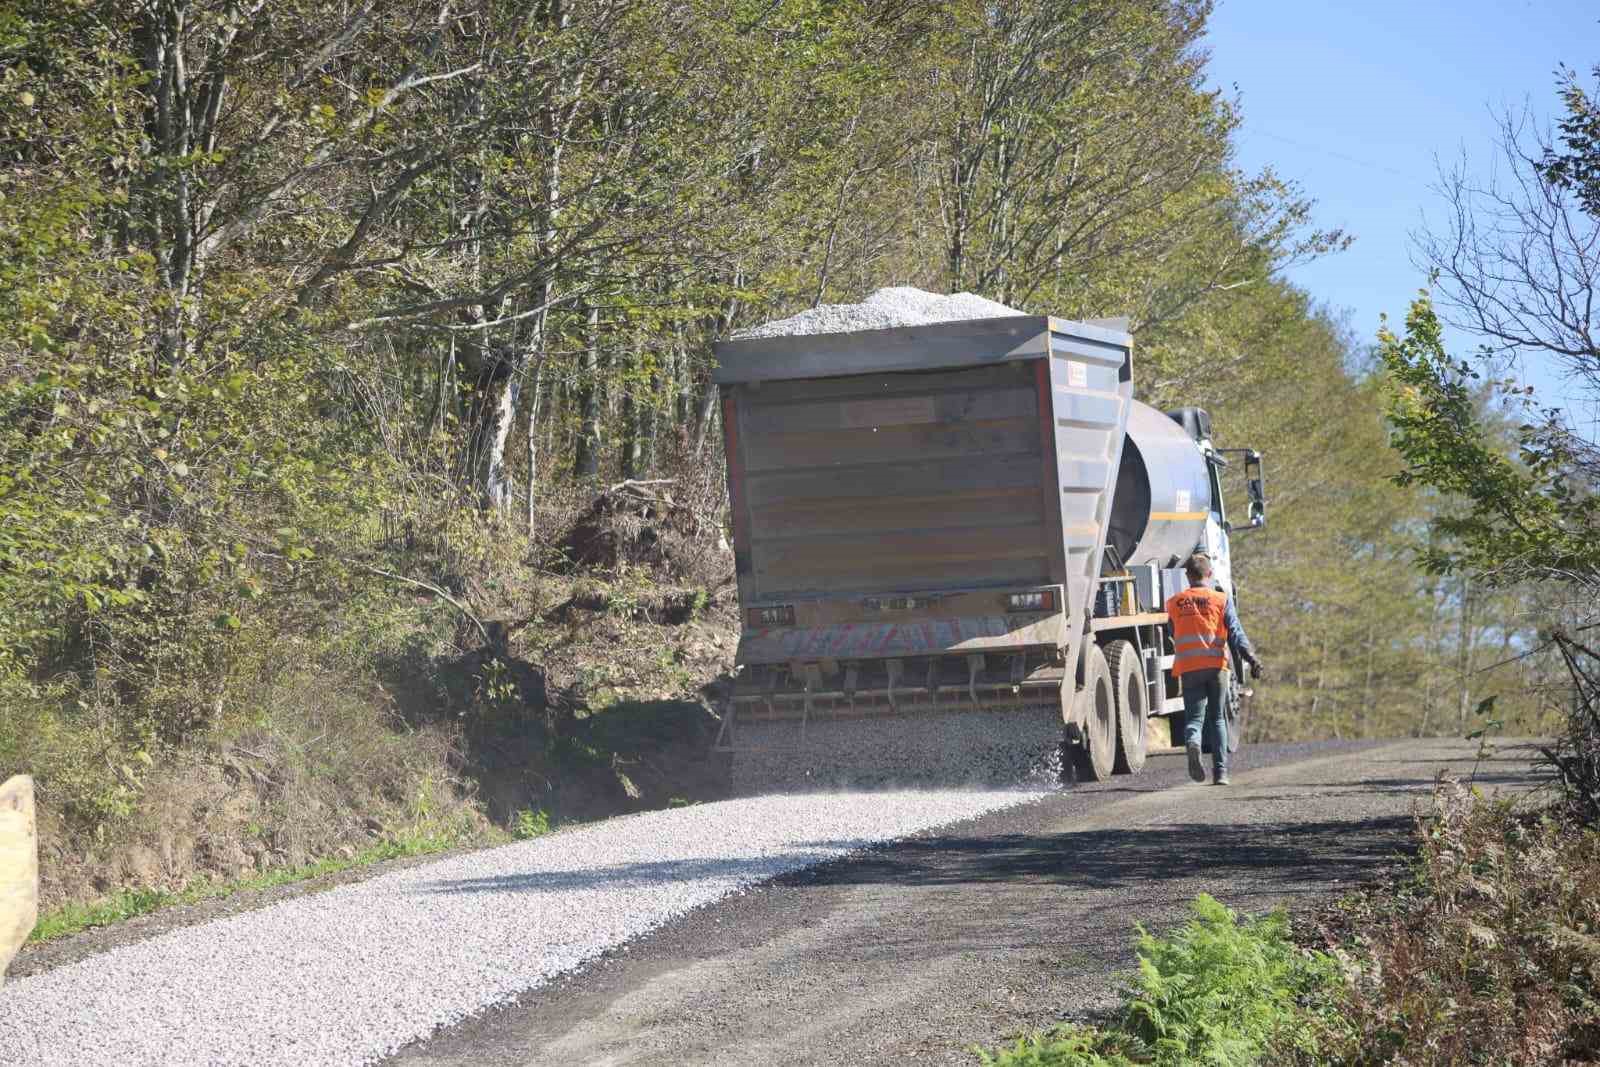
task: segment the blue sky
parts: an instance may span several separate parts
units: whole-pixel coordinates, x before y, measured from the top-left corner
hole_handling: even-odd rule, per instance
[[[1493,159],[1494,111],[1529,105],[1546,119],[1558,110],[1554,70],[1562,63],[1586,73],[1600,60],[1600,3],[1595,0],[1515,0],[1503,4],[1481,0],[1340,0],[1315,4],[1281,0],[1218,0],[1208,36],[1213,84],[1240,94],[1244,122],[1237,139],[1240,166],[1253,171],[1269,165],[1315,200],[1317,225],[1344,228],[1357,239],[1348,251],[1289,269],[1288,277],[1335,311],[1346,311],[1351,329],[1370,341],[1384,312],[1398,326],[1424,276],[1412,266],[1409,237],[1426,217],[1441,218],[1442,201],[1433,191],[1438,160],[1453,161],[1464,150],[1471,166],[1486,168]],[[1526,380],[1551,399],[1569,399],[1559,377],[1529,363]],[[1573,410],[1578,422],[1592,426],[1596,412]],[[1470,339],[1456,334],[1455,344],[1469,349]]]

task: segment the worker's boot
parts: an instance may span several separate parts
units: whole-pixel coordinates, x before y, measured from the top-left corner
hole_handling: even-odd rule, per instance
[[[1206,779],[1201,756],[1201,745],[1191,742],[1186,745],[1189,775],[1194,782],[1203,783]]]
[[[1213,784],[1219,786],[1228,786],[1232,784],[1227,771],[1221,771],[1215,776]]]

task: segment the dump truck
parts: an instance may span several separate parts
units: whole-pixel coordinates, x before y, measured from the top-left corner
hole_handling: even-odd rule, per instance
[[[1150,747],[1180,740],[1182,703],[1165,600],[1184,585],[1181,561],[1198,549],[1211,554],[1219,587],[1233,596],[1230,536],[1265,524],[1265,482],[1258,451],[1215,447],[1207,413],[1192,407],[1165,414],[1133,399],[1133,340],[1119,324],[1019,315],[931,325],[728,341],[716,347],[741,624],[734,677],[715,745],[752,770],[752,785],[793,777],[903,780],[927,772],[974,780],[1050,767],[1032,755],[1042,746],[1070,776],[1089,781],[1141,770]],[[1230,748],[1243,736],[1251,683],[1242,663],[1233,662],[1225,685]],[[1224,507],[1224,475],[1242,467],[1249,515],[1233,526]]]

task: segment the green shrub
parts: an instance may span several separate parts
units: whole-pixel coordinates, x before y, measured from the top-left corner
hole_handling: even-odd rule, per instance
[[[512,822],[511,835],[518,840],[526,840],[542,836],[550,831],[549,815],[543,809],[526,809],[517,812]]]
[[[1283,1056],[1315,1053],[1318,1036],[1329,1021],[1312,1017],[1308,1001],[1323,1001],[1340,980],[1332,958],[1298,949],[1290,939],[1287,917],[1279,912],[1241,923],[1234,912],[1204,893],[1192,905],[1193,918],[1168,938],[1157,938],[1140,927],[1137,942],[1139,973],[1124,993],[1124,1004],[1116,1023],[1109,1028],[1065,1027],[1046,1034],[1026,1037],[994,1054],[978,1053],[988,1067],[1122,1067],[1147,1064],[1162,1067],[1196,1064],[1242,1067],[1259,1063],[1270,1049]]]
[[[1131,1067],[1145,1061],[1133,1059],[1115,1046],[1120,1042],[1132,1043],[1127,1036],[1090,1028],[1076,1028],[1066,1027],[1044,1034],[1029,1035],[1018,1039],[1014,1045],[1001,1049],[995,1055],[979,1052],[981,1062],[990,1067]]]

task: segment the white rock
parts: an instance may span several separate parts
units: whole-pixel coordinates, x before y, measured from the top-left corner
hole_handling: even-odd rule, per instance
[[[1036,799],[1040,792],[943,790],[773,796],[726,801],[623,818],[407,869],[136,943],[7,985],[0,995],[0,1063],[48,1067],[82,1064],[307,1065],[368,1063],[589,962],[676,918],[777,876],[928,829]]]
[[[732,336],[735,340],[852,332],[989,318],[1020,316],[1026,313],[972,293],[941,295],[906,286],[881,288],[856,304],[820,305],[787,318],[736,331]]]

